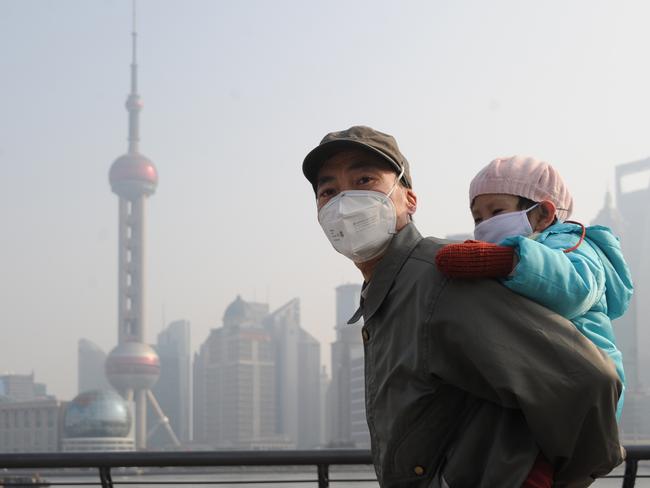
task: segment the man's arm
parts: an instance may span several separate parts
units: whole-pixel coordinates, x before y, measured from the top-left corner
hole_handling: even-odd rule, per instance
[[[521,409],[540,449],[556,468],[556,486],[586,486],[591,478],[604,475],[622,461],[615,415],[621,385],[612,362],[577,331],[571,323],[534,302],[514,294],[495,282],[451,280],[437,297],[429,324],[430,335],[429,354],[427,358],[429,371],[447,382],[476,396],[509,408]]]

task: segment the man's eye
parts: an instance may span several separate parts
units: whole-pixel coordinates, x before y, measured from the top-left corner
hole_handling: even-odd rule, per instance
[[[497,215],[503,212],[503,209],[499,208],[492,210],[492,216]]]
[[[328,198],[332,196],[334,192],[334,190],[330,188],[326,188],[326,189],[321,190],[318,195],[319,200],[320,199],[324,198]]]
[[[372,180],[372,178],[368,176],[363,176],[358,179],[357,182],[358,185],[365,185],[371,182]]]

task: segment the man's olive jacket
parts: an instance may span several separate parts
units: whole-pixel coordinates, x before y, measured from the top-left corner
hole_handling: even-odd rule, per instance
[[[365,319],[362,331],[365,353],[366,409],[376,473],[382,487],[520,488],[540,450],[555,467],[555,486],[584,487],[622,462],[615,413],[621,385],[612,362],[566,320],[539,305],[512,292],[493,280],[452,280],[441,275],[433,262],[437,251],[445,242],[434,238],[423,239],[412,223],[396,234],[368,284],[360,311]]]

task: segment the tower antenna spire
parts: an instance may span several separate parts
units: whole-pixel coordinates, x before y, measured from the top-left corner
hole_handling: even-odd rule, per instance
[[[129,113],[129,136],[128,138],[129,146],[128,153],[137,153],[139,140],[139,113],[142,107],[142,103],[138,94],[137,81],[137,40],[136,17],[136,0],[132,0],[132,52],[131,75],[131,91],[127,99],[126,106]]]
[[[137,68],[137,57],[136,55],[137,47],[136,43],[137,39],[137,30],[136,13],[137,15],[136,6],[136,0],[132,0],[132,66]],[[137,87],[132,85],[132,92],[137,92]],[[132,82],[133,82],[135,77],[132,77]]]

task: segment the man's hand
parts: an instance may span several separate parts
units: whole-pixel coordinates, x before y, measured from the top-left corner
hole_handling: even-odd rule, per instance
[[[469,240],[462,243],[448,245],[439,250],[435,258],[437,266],[442,273],[448,276],[458,278],[503,278],[508,276],[512,271],[516,262],[515,248],[478,241]]]

